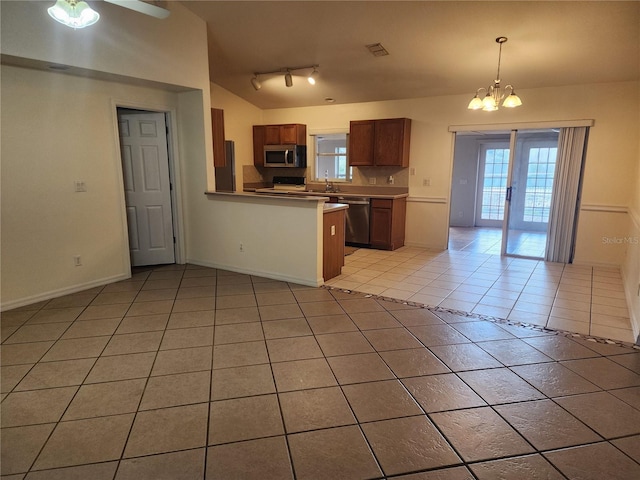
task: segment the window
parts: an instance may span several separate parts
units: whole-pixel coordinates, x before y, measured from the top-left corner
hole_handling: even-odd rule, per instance
[[[482,194],[481,219],[486,220],[503,220],[504,212],[504,197],[507,181],[509,158],[509,148],[484,148],[484,168],[482,180]]]
[[[347,151],[347,133],[340,133],[338,134],[319,134],[315,136],[315,178],[318,182],[327,179],[330,181],[351,181],[351,167],[348,166]]]
[[[547,223],[549,218],[555,170],[557,153],[557,147],[533,147],[529,149],[528,169],[526,182],[525,201],[523,220],[527,222],[542,222]]]

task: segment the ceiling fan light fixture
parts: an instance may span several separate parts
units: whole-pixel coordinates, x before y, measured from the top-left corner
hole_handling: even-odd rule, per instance
[[[60,23],[75,29],[80,29],[95,24],[101,16],[89,6],[85,1],[71,0],[57,0],[56,3],[47,10],[49,15],[55,20]]]
[[[513,85],[507,85],[503,90],[501,87],[500,72],[502,44],[507,42],[507,37],[497,37],[495,42],[499,44],[499,51],[497,73],[493,85],[486,89],[482,88],[478,89],[475,95],[469,103],[467,108],[471,110],[495,111],[499,109],[499,106],[502,101],[502,106],[509,108],[513,108],[522,105],[522,100],[515,94]],[[487,92],[484,98],[480,101],[479,94],[482,90]],[[507,95],[507,90],[510,93]]]

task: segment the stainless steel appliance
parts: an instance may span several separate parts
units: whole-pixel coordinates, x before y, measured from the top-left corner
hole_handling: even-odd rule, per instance
[[[306,161],[306,145],[264,145],[264,167],[287,167],[304,168],[307,166]]]
[[[236,190],[235,185],[235,162],[234,141],[225,141],[225,167],[215,167],[215,179],[216,191],[225,192],[233,192]]]
[[[338,197],[338,202],[347,204],[350,206],[346,211],[346,223],[345,244],[366,245],[370,244],[370,198],[366,197]]]

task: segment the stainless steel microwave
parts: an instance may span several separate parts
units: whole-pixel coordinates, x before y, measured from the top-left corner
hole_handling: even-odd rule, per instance
[[[306,146],[302,145],[264,145],[264,167],[283,167],[306,168]]]

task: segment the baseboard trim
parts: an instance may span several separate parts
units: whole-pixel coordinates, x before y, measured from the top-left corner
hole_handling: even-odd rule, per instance
[[[5,311],[33,304],[39,302],[79,292],[123,280],[131,278],[131,275],[127,273],[101,279],[90,282],[75,285],[59,289],[53,290],[39,294],[7,302],[0,304],[0,311]]]
[[[214,268],[239,273],[257,276],[307,286],[318,287],[324,285],[324,280],[321,276],[314,281],[304,278],[296,277],[268,271],[241,268],[233,265],[228,265],[220,263],[202,261],[188,258],[187,263],[204,267]]]

